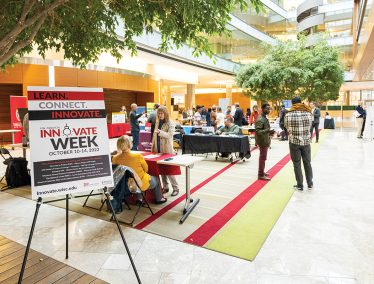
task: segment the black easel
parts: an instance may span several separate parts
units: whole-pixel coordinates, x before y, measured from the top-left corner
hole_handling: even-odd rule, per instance
[[[123,242],[130,261],[138,282],[140,284],[142,284],[138,274],[135,264],[133,260],[128,246],[123,233],[122,229],[119,224],[118,220],[113,209],[111,202],[110,203],[111,196],[106,187],[103,190],[105,196],[107,205],[111,212],[113,220],[115,220],[116,224]],[[23,276],[25,269],[29,252],[34,231],[40,207],[42,203],[42,199],[40,196],[37,200],[36,207],[32,224],[24,257],[18,281],[18,284],[22,283]],[[69,200],[70,199],[69,195],[66,195],[66,251],[66,259],[68,259],[68,222]],[[49,203],[63,200],[65,199],[55,200],[46,202],[44,203]]]

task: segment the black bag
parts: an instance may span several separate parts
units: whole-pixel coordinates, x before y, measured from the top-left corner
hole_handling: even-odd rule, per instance
[[[27,168],[28,161],[24,158],[12,158],[9,162],[9,163],[7,167],[5,176],[6,180],[8,186],[13,188],[27,185],[31,185],[31,178]]]

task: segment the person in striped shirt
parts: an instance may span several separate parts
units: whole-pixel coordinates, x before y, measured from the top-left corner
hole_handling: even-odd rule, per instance
[[[311,149],[310,145],[311,141],[310,131],[313,119],[310,107],[302,103],[299,97],[292,98],[292,107],[285,117],[285,127],[288,131],[289,135],[289,146],[291,158],[294,166],[294,170],[297,183],[294,187],[296,190],[303,191],[303,176],[301,168],[301,159],[303,163],[308,189],[313,189],[313,173],[311,163]]]

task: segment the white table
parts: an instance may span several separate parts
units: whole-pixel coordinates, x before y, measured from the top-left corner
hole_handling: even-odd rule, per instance
[[[21,132],[21,130],[11,129],[7,130],[0,130],[0,135],[3,134],[7,133],[11,133],[12,135],[12,144],[14,144],[14,133]],[[13,149],[14,151],[14,148]]]
[[[180,220],[181,225],[182,224],[200,201],[198,197],[194,202],[192,198],[191,200],[190,193],[190,169],[193,168],[194,164],[200,161],[204,160],[204,157],[200,157],[187,155],[179,155],[172,157],[171,160],[165,161],[167,160],[162,160],[158,161],[158,164],[170,165],[179,166],[185,167],[186,171],[186,199],[184,207],[183,214]]]

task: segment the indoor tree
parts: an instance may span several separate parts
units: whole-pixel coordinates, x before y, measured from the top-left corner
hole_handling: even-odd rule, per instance
[[[266,46],[267,53],[264,58],[253,64],[244,65],[236,75],[236,81],[239,87],[243,89],[244,94],[256,100],[267,101],[273,101],[278,107],[282,100],[290,100],[295,96],[299,96],[304,100],[322,102],[330,100],[336,100],[339,95],[339,90],[344,80],[344,72],[343,67],[338,59],[338,52],[336,48],[328,45],[326,39],[321,37],[317,44],[308,47],[306,38],[301,38],[297,41],[285,41],[273,46]]]
[[[42,56],[50,49],[63,50],[65,58],[72,61],[77,66],[84,67],[88,62],[97,60],[99,55],[106,51],[119,60],[122,50],[129,49],[134,55],[136,51],[136,45],[132,38],[140,35],[145,31],[151,34],[156,28],[162,35],[162,43],[159,50],[165,52],[173,46],[180,47],[184,42],[195,48],[195,55],[205,52],[212,57],[212,53],[206,36],[216,34],[221,35],[227,33],[226,24],[230,18],[230,12],[237,6],[244,10],[248,5],[246,0],[102,0],[0,0],[0,66],[4,68],[8,64],[16,63],[17,58],[29,52],[35,47]],[[249,3],[259,12],[262,8],[261,0],[250,0]],[[124,36],[120,38],[117,34],[118,29],[122,29]]]

